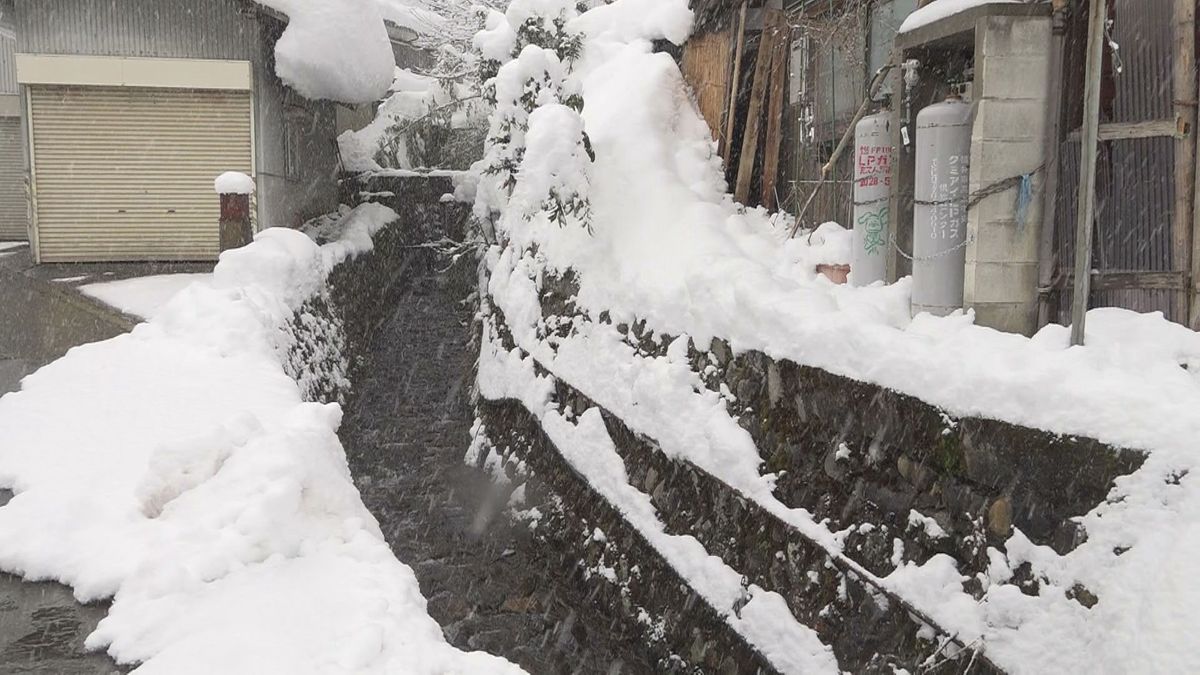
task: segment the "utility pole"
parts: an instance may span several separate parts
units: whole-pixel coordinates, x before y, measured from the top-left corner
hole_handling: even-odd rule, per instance
[[[1081,153],[1078,195],[1078,217],[1075,241],[1074,282],[1072,305],[1071,345],[1082,345],[1084,340],[1086,315],[1090,293],[1091,271],[1091,258],[1094,228],[1096,167],[1097,163],[1100,98],[1100,86],[1107,14],[1106,0],[1090,0],[1088,27],[1087,57],[1085,75],[1085,95],[1081,136]]]

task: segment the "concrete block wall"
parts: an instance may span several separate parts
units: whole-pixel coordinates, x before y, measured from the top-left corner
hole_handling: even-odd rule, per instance
[[[972,135],[970,189],[972,193],[1012,177],[1034,172],[1046,162],[1045,132],[1049,74],[1050,21],[1047,17],[990,16],[980,19],[976,28],[975,79],[976,115]],[[977,323],[1004,331],[1031,334],[1036,328],[1038,263],[1038,240],[1040,235],[1042,174],[1033,174],[1033,195],[1022,223],[1017,221],[1017,186],[987,197],[969,210],[964,289],[964,306],[975,310]]]

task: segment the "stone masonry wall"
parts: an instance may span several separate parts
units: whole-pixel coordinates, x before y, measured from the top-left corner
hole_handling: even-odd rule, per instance
[[[759,447],[764,471],[778,473],[776,496],[788,506],[805,508],[835,532],[846,531],[845,556],[881,577],[907,561],[923,563],[939,553],[953,557],[968,581],[963,590],[981,596],[988,545],[1001,550],[1015,526],[1032,540],[1065,554],[1087,536],[1074,521],[1104,500],[1116,478],[1138,469],[1144,456],[1084,438],[1065,437],[984,418],[958,419],[911,396],[755,352],[734,354],[726,343],[718,339],[701,351],[691,345],[691,364],[713,391],[729,390],[738,419]],[[892,667],[914,669],[941,650],[946,634],[931,640],[926,618],[899,598],[879,590],[754,503],[699,468],[661,453],[655,440],[631,432],[611,411],[600,409],[633,485],[648,494],[671,532],[690,534],[752,582],[784,596],[793,614],[831,645],[843,668],[855,672],[889,672]],[[550,441],[522,444],[510,436],[514,426],[525,439],[539,437],[536,420],[509,401],[481,404],[482,417],[510,463],[530,462]],[[585,320],[570,304],[577,288],[569,277],[543,281],[543,314]],[[650,335],[642,324],[616,326],[642,354],[661,356],[673,339]],[[596,404],[560,380],[555,401],[580,413]],[[666,615],[658,617],[667,641],[684,646],[688,627]],[[618,585],[649,607],[653,598],[639,593],[638,579],[618,573]],[[1012,581],[1027,593],[1037,593],[1039,581],[1020,568]],[[946,536],[933,536],[912,521],[914,511],[935,521]],[[995,668],[983,655],[960,663],[975,673]],[[1087,607],[1099,600],[1088,589],[1076,588],[1068,594]]]

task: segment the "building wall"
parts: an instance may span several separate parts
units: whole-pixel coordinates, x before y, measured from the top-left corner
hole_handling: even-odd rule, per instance
[[[18,23],[18,51],[35,53],[249,60],[253,59],[256,34],[253,22],[254,8],[242,0],[84,0],[16,0]]]
[[[16,79],[15,60],[16,39],[13,11],[13,0],[0,0],[0,240],[27,238],[27,202],[25,195],[23,164],[23,148],[20,117],[20,101]]]
[[[257,139],[257,174],[259,190],[259,228],[273,226],[296,227],[312,217],[334,210],[338,203],[337,182],[339,171],[336,104],[328,101],[309,101],[286,87],[274,73],[274,45],[284,28],[282,21],[261,15],[257,56],[255,60]]]
[[[283,31],[284,22],[262,13],[251,0],[22,0],[16,0],[19,52],[147,57],[239,60],[252,62],[254,74],[254,124],[256,176],[258,182],[257,211],[258,226],[298,226],[303,220],[337,208],[337,185],[336,116],[333,103],[307,101],[287,88],[274,74],[274,44]]]

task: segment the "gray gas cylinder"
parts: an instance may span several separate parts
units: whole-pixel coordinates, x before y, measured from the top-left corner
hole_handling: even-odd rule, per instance
[[[962,307],[967,231],[967,201],[969,194],[972,106],[958,99],[949,99],[944,102],[928,106],[918,114],[915,144],[915,206],[914,210],[912,311],[946,315]]]
[[[891,191],[891,174],[892,152],[890,129],[890,111],[884,110],[863,118],[855,127],[855,154],[853,200],[853,250],[849,282],[855,286],[865,286],[886,278],[886,256],[889,239],[889,202]]]

